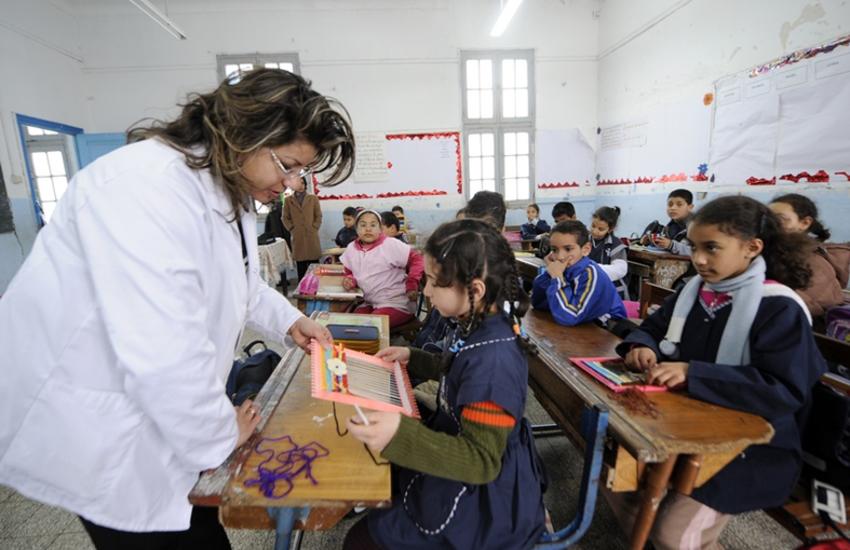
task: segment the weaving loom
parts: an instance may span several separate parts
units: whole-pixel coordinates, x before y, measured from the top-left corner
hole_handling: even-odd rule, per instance
[[[397,412],[416,418],[420,417],[407,371],[398,362],[390,363],[366,354],[348,349],[339,344],[330,349],[325,349],[314,340],[311,344],[312,396],[319,399],[328,400],[378,411]]]

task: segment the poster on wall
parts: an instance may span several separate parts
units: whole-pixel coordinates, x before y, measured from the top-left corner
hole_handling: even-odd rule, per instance
[[[850,135],[846,132],[850,124],[850,39],[849,35],[828,43],[800,50],[736,75],[725,78],[716,83],[718,101],[711,143],[711,166],[718,184],[741,185],[769,185],[792,186],[802,184],[847,184],[850,180]]]
[[[376,182],[387,181],[389,177],[386,156],[386,135],[382,133],[365,133],[355,135],[356,151],[356,157],[355,170],[353,175],[355,182]]]
[[[314,191],[320,200],[347,200],[400,197],[455,195],[463,193],[460,133],[456,131],[443,132],[383,134],[386,175],[363,176],[360,180],[357,176],[331,188],[324,188],[314,184]],[[373,173],[377,172],[376,166]]]

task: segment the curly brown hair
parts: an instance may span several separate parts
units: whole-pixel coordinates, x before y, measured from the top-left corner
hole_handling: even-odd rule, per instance
[[[213,176],[223,184],[232,204],[234,215],[245,207],[248,184],[240,164],[245,157],[263,147],[276,147],[304,139],[318,150],[314,173],[329,172],[321,185],[333,186],[347,179],[352,174],[355,158],[355,143],[349,115],[342,104],[313,90],[309,81],[285,70],[261,68],[246,73],[238,82],[223,81],[212,93],[190,93],[180,115],[171,122],[146,119],[138,122],[128,132],[128,143],[156,137],[184,154],[188,166],[194,169],[209,169]]]

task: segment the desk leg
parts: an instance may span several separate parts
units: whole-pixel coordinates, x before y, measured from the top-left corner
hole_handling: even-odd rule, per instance
[[[630,550],[643,550],[652,529],[657,511],[669,482],[672,472],[677,460],[677,456],[672,456],[662,463],[647,465],[646,484],[643,490],[643,498],[633,527]]]

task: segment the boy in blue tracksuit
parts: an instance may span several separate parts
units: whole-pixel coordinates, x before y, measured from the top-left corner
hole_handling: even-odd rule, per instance
[[[572,326],[596,320],[604,324],[609,320],[626,318],[625,307],[610,279],[595,262],[587,257],[591,250],[588,230],[581,222],[570,220],[556,224],[550,235],[551,252],[545,257],[546,266],[540,268],[540,273],[533,282],[532,303],[534,308],[551,312],[557,323]]]

